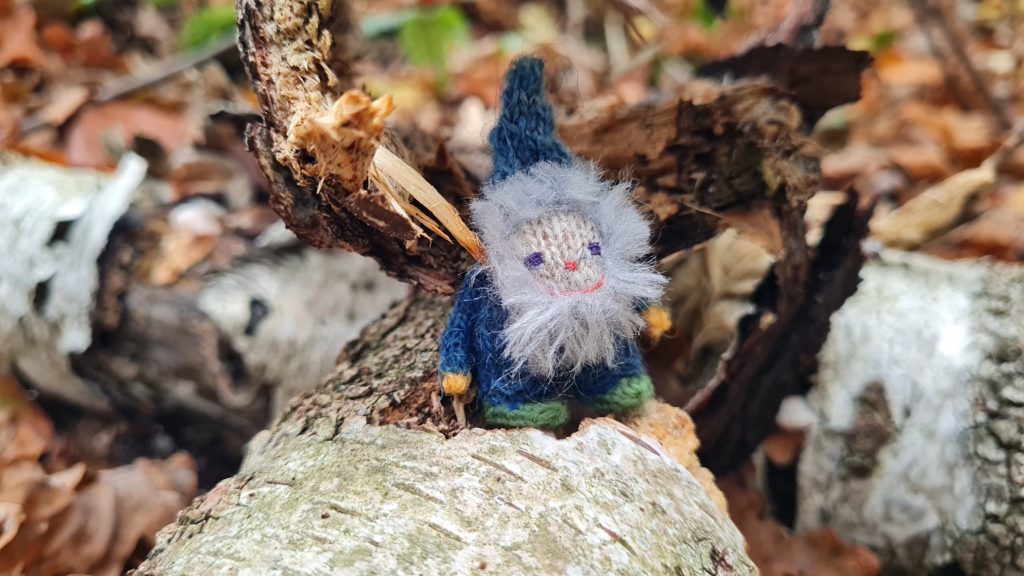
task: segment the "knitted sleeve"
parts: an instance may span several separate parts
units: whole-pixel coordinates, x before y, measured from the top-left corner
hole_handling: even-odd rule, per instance
[[[475,274],[471,270],[466,276],[450,315],[440,343],[440,372],[447,373],[469,374],[472,367],[472,331],[475,324],[478,310],[482,303],[480,290],[474,281]]]

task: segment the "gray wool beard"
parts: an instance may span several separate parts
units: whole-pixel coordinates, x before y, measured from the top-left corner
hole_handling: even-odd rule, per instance
[[[492,274],[498,296],[508,312],[508,321],[503,332],[504,355],[513,362],[514,371],[526,370],[531,374],[550,379],[559,374],[575,374],[588,365],[600,364],[613,365],[616,361],[617,345],[624,339],[635,338],[643,326],[643,320],[637,310],[637,303],[655,300],[661,295],[666,279],[645,263],[620,263],[609,267],[606,262],[604,286],[594,293],[563,296],[550,296],[530,278],[514,269],[509,274]],[[517,261],[512,266],[523,269]]]
[[[566,165],[543,161],[496,184],[486,184],[482,195],[472,205],[473,219],[487,252],[487,271],[493,281],[495,294],[508,313],[508,322],[503,331],[504,355],[512,364],[515,371],[526,370],[535,375],[550,379],[560,374],[577,372],[587,365],[616,363],[616,344],[623,339],[635,337],[643,324],[636,305],[659,300],[667,280],[642,258],[650,251],[650,225],[632,201],[629,184],[603,181],[596,166],[581,161]],[[601,265],[605,280],[603,288],[593,293],[556,296],[548,294],[524,265],[523,258],[528,254],[512,239],[524,224],[558,211],[579,212],[597,225],[601,244]]]

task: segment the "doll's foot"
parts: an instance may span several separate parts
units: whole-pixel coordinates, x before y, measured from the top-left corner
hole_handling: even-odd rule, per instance
[[[560,427],[567,422],[569,415],[567,403],[563,401],[545,401],[547,402],[524,403],[514,407],[503,404],[484,404],[484,416],[487,424],[491,426],[512,428],[527,427],[542,429],[552,429]]]
[[[615,387],[606,394],[594,399],[590,403],[597,411],[605,413],[621,413],[637,407],[641,405],[653,396],[654,392],[652,383],[648,375],[640,374],[621,379]]]

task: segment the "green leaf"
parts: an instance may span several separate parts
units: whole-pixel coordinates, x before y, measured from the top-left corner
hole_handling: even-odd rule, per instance
[[[719,20],[719,18],[711,8],[706,0],[700,0],[696,5],[694,17],[703,28],[710,30],[716,26]]]
[[[443,88],[447,83],[448,76],[447,65],[448,56],[452,46],[468,44],[470,37],[470,26],[462,12],[457,6],[448,5],[417,10],[401,25],[398,31],[399,44],[411,62],[417,66],[430,68],[434,73],[438,87]]]
[[[187,48],[194,48],[208,43],[234,31],[236,25],[234,4],[203,8],[190,16],[185,21],[182,29],[181,38],[182,45]]]
[[[869,49],[874,55],[884,51],[892,46],[899,38],[899,34],[897,31],[889,29],[880,32],[872,36],[869,43]]]

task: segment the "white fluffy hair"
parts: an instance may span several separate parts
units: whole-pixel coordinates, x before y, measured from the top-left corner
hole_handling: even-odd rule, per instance
[[[482,195],[472,205],[473,221],[482,238],[488,258],[485,268],[492,278],[498,297],[508,311],[509,320],[503,334],[506,357],[512,361],[515,372],[525,368],[532,374],[550,379],[560,373],[580,371],[584,366],[601,362],[611,366],[616,361],[616,343],[623,338],[636,337],[643,325],[636,305],[660,298],[667,279],[655,271],[653,262],[645,258],[650,250],[650,226],[631,199],[631,183],[613,183],[602,180],[596,166],[580,161],[570,165],[543,162],[498,183],[485,185]],[[553,295],[543,288],[523,262],[525,256],[512,240],[517,230],[524,224],[559,211],[581,213],[595,223],[600,235],[602,266],[606,281],[601,289],[588,294]]]

